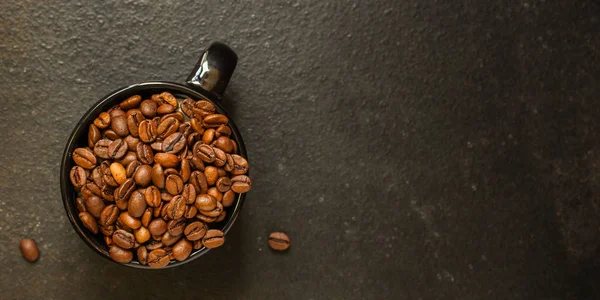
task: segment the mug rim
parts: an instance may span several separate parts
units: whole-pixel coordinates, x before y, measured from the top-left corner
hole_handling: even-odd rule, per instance
[[[70,168],[67,168],[68,163],[75,146],[76,140],[80,139],[96,116],[105,105],[109,102],[115,102],[110,105],[119,104],[119,96],[136,89],[146,90],[160,88],[164,88],[168,90],[175,90],[192,98],[207,100],[214,104],[218,111],[228,116],[227,112],[219,101],[210,96],[181,84],[167,81],[148,81],[129,85],[115,90],[100,99],[86,111],[77,123],[68,138],[61,161],[60,174],[60,179],[61,195],[64,209],[73,228],[82,240],[99,255],[117,264],[140,269],[150,269],[157,270],[175,267],[191,262],[211,250],[205,247],[192,251],[189,257],[182,261],[171,261],[166,267],[156,269],[148,266],[139,264],[138,260],[125,263],[118,263],[111,259],[107,251],[106,251],[92,241],[91,233],[79,223],[78,210],[72,211],[69,201],[74,202],[75,198],[71,199],[74,188],[71,186],[70,177]],[[237,195],[233,210],[227,221],[221,230],[226,235],[238,217],[245,199],[246,193],[242,193]],[[232,135],[235,139],[238,145],[238,154],[247,159],[248,159],[246,149],[240,133],[233,121],[230,118],[228,124],[232,131]]]

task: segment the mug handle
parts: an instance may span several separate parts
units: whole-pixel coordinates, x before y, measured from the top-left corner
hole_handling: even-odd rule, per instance
[[[209,46],[203,53],[192,71],[186,80],[187,85],[199,92],[215,96],[220,100],[236,67],[238,58],[236,53],[227,45],[219,42],[212,42]]]

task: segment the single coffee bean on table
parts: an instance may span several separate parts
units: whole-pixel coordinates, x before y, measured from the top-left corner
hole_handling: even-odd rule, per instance
[[[185,261],[195,249],[220,247],[225,241],[224,233],[220,230],[229,210],[233,210],[236,196],[251,190],[251,181],[247,174],[249,168],[248,161],[237,153],[237,146],[226,116],[218,113],[211,101],[186,99],[179,104],[176,97],[167,91],[145,97],[141,95],[133,95],[123,99],[121,103],[99,114],[88,128],[86,143],[72,152],[73,166],[70,172],[70,182],[79,194],[75,201],[81,223],[91,235],[96,235],[105,243],[110,257],[116,262],[125,263],[135,261],[153,268],[163,268],[173,261]],[[28,254],[33,251],[31,242],[24,242]],[[280,248],[286,243],[274,240]],[[26,256],[22,246],[23,256],[29,260],[34,255]]]
[[[33,262],[37,260],[39,256],[39,250],[36,243],[33,239],[29,239],[27,238],[21,240],[19,246],[19,248],[23,257],[27,260],[31,262]]]
[[[290,239],[285,233],[281,232],[274,232],[269,235],[268,243],[270,248],[274,250],[281,251],[287,250],[290,246]]]

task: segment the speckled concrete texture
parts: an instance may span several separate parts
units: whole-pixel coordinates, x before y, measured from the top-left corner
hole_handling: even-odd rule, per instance
[[[41,1],[0,1],[0,131],[2,138],[0,161],[0,258],[0,299],[353,299],[591,299],[597,296],[600,218],[598,214],[600,133],[600,4],[596,1],[505,1],[382,0],[378,1]],[[226,94],[226,105],[244,137],[249,152],[254,186],[224,247],[180,268],[150,272],[130,269],[105,261],[81,242],[65,217],[59,194],[59,162],[67,137],[82,114],[101,97],[120,86],[151,80],[183,81],[206,45],[215,39],[229,44],[239,54],[239,63]],[[41,259],[33,265],[20,258],[17,241],[25,236],[36,239],[41,249]],[[272,253],[266,243],[269,231],[286,230],[293,240],[289,253]]]

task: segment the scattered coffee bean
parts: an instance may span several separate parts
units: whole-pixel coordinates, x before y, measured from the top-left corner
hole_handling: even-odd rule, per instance
[[[32,239],[22,239],[19,244],[19,248],[23,257],[27,260],[31,262],[33,262],[37,260],[39,256],[39,250],[37,246],[35,241]]]
[[[271,249],[279,251],[283,251],[289,248],[290,244],[290,240],[288,236],[284,233],[280,232],[274,232],[269,235],[268,243]]]

